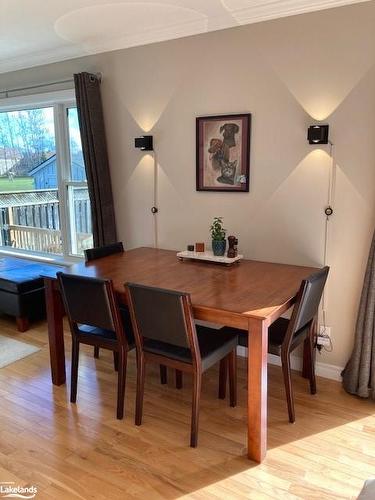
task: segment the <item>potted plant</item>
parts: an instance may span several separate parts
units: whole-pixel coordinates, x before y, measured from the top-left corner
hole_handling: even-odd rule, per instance
[[[226,231],[223,227],[223,217],[214,217],[210,230],[212,239],[212,248],[214,256],[224,256],[226,247],[226,241],[225,237]]]

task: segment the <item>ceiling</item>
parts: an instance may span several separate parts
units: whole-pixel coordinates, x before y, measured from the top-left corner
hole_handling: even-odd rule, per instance
[[[142,0],[48,0],[0,0],[0,73],[91,54],[157,42],[276,18],[360,2],[365,0]]]

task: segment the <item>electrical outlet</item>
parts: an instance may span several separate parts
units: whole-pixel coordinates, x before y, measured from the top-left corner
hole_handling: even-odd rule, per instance
[[[326,336],[331,338],[331,327],[329,326],[320,325],[319,330],[319,336]]]
[[[319,332],[317,338],[317,344],[323,346],[328,346],[330,345],[331,335],[331,327],[320,325],[319,330]]]

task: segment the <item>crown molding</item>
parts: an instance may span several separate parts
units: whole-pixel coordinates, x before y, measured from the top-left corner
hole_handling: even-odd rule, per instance
[[[86,43],[69,43],[62,41],[60,46],[56,46],[55,48],[17,56],[7,59],[3,58],[0,62],[0,73],[15,71],[101,53],[171,40],[234,27],[241,25],[251,24],[280,18],[355,4],[368,2],[372,0],[271,0],[253,3],[247,7],[234,8],[242,0],[222,0],[221,15],[207,14],[207,24],[192,21],[188,23],[182,19],[181,23],[170,25],[147,31],[141,29],[136,33],[125,35],[121,38],[107,39],[102,42],[98,41],[94,44]]]
[[[265,3],[257,3],[245,8],[233,10],[228,9],[239,24],[250,24],[297,15],[335,8],[346,6],[358,3],[363,3],[371,0],[287,0],[277,1],[273,0]],[[223,4],[227,4],[228,0],[223,0]]]

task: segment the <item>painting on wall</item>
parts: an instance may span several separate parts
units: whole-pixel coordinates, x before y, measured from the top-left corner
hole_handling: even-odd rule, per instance
[[[249,192],[250,148],[251,114],[232,114],[228,115],[197,117],[196,122],[196,159],[197,163],[196,180],[196,190],[201,191]]]

